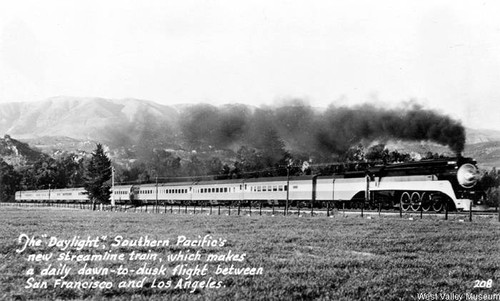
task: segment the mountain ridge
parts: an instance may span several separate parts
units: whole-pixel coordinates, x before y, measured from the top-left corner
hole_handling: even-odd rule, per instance
[[[25,142],[34,143],[38,148],[52,152],[60,148],[86,150],[97,141],[104,143],[115,149],[132,147],[157,147],[177,149],[182,149],[186,148],[179,133],[180,112],[191,105],[177,105],[169,106],[160,104],[153,101],[129,98],[123,99],[110,99],[95,97],[75,97],[57,96],[38,102],[13,102],[0,105],[0,134],[6,134]],[[495,166],[500,166],[500,131],[466,128],[466,147],[463,155],[475,157],[479,162],[483,157],[488,165]],[[447,146],[441,147],[430,143],[414,142],[401,143],[396,141],[388,144],[395,148],[401,148],[411,151],[426,152],[446,152]],[[249,105],[241,105],[251,110],[255,109]]]

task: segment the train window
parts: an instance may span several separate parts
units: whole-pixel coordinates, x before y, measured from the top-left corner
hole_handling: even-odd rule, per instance
[[[288,187],[287,185],[284,185],[284,191],[287,191]]]
[[[281,185],[279,185],[278,188],[279,191],[283,191],[283,186]]]
[[[245,190],[247,190],[247,184],[245,184]]]
[[[268,191],[272,191],[272,186],[268,186]]]
[[[262,186],[262,190],[263,192],[267,191],[267,186]]]
[[[298,189],[298,187],[299,186],[295,185],[291,188],[296,189]]]
[[[226,193],[228,192],[228,188],[226,186],[224,189],[225,194]]]
[[[273,186],[273,191],[277,191],[278,190],[277,186]]]
[[[215,188],[215,192],[218,193],[219,192],[219,188]]]

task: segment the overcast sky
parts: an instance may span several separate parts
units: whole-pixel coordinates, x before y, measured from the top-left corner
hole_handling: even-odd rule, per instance
[[[315,106],[340,105],[378,102],[385,106],[393,106],[410,99],[459,119],[468,127],[500,129],[500,2],[494,1],[248,1],[185,1],[133,1],[46,0],[42,1],[0,1],[0,103],[19,101],[37,101],[58,95],[145,99],[167,104],[191,102],[268,104],[287,98],[302,98]]]

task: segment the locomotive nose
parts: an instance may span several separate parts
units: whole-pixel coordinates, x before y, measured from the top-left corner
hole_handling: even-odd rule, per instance
[[[480,177],[479,171],[477,167],[469,163],[465,163],[467,164],[464,164],[458,169],[457,174],[457,178],[458,182],[462,187],[467,188],[472,188],[478,181]]]

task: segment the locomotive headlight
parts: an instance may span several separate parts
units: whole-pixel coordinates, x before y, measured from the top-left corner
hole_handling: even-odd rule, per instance
[[[472,188],[478,181],[480,177],[479,171],[477,167],[469,163],[465,163],[467,164],[464,164],[458,169],[457,174],[457,178],[458,182],[462,187],[467,188]]]

